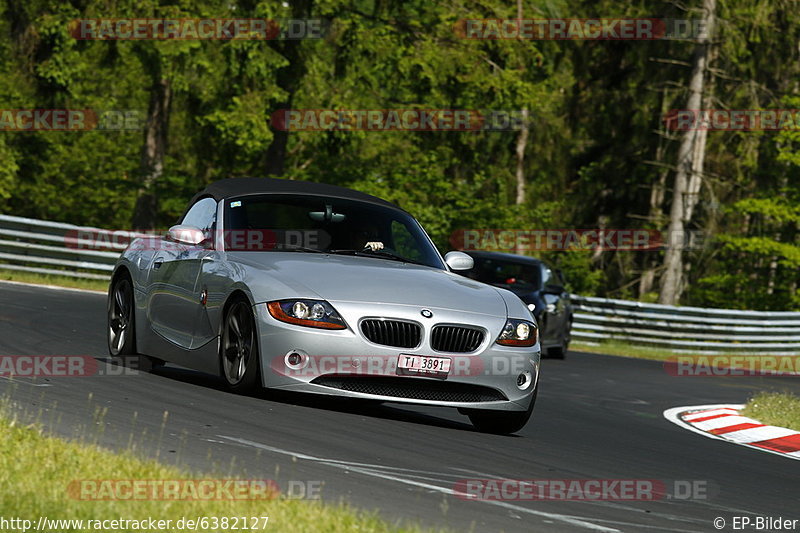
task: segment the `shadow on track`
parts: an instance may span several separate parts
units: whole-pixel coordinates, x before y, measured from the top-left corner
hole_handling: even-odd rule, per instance
[[[267,389],[262,388],[255,392],[244,396],[264,401],[358,415],[381,419],[394,420],[463,431],[478,432],[469,422],[460,422],[404,408],[402,404],[387,404],[380,401],[355,399]],[[223,392],[228,392],[222,379],[216,376],[169,364],[150,369],[150,375],[212,389]],[[120,361],[104,358],[97,359],[111,365],[121,365]],[[240,395],[230,393],[231,398],[235,398]]]

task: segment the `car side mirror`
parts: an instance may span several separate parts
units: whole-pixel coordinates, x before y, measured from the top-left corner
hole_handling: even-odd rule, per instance
[[[445,256],[445,262],[452,270],[457,271],[469,270],[473,268],[474,264],[474,261],[472,257],[465,253],[457,251],[450,251]]]
[[[204,232],[198,228],[186,225],[176,225],[169,228],[168,233],[169,237],[176,242],[191,245],[197,245],[205,240]]]
[[[549,284],[544,287],[543,292],[546,294],[560,295],[565,290],[562,286],[553,284]]]

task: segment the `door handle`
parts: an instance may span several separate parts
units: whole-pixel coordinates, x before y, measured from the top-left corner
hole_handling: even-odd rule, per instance
[[[158,269],[163,265],[163,260],[155,260],[153,264],[153,268],[157,270]]]

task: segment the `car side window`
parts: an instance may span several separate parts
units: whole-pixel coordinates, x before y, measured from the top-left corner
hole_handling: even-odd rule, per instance
[[[216,222],[217,202],[212,198],[203,198],[197,202],[191,207],[182,220],[181,224],[195,227],[203,231],[206,239],[212,239]]]
[[[405,225],[396,220],[391,223],[391,235],[395,251],[399,252],[401,255],[410,259],[419,261],[423,259],[420,255],[418,246],[415,241],[414,237]]]
[[[552,270],[546,265],[542,265],[542,287],[546,286],[550,284],[557,283],[553,276]]]
[[[182,224],[192,226],[200,229],[204,231],[211,231],[216,220],[217,202],[211,198],[204,198],[195,203],[186,214],[182,220]]]

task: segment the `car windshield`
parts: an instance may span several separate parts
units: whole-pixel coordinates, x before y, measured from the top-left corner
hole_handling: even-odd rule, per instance
[[[415,219],[401,210],[360,201],[314,196],[280,195],[254,195],[225,199],[225,246],[227,250],[244,251],[276,251],[319,252],[370,257],[393,261],[404,261],[444,269],[444,265],[437,251]]]
[[[541,282],[540,270],[537,264],[510,261],[491,258],[474,257],[474,268],[468,272],[470,278],[489,284],[524,290],[536,290],[540,288]]]

